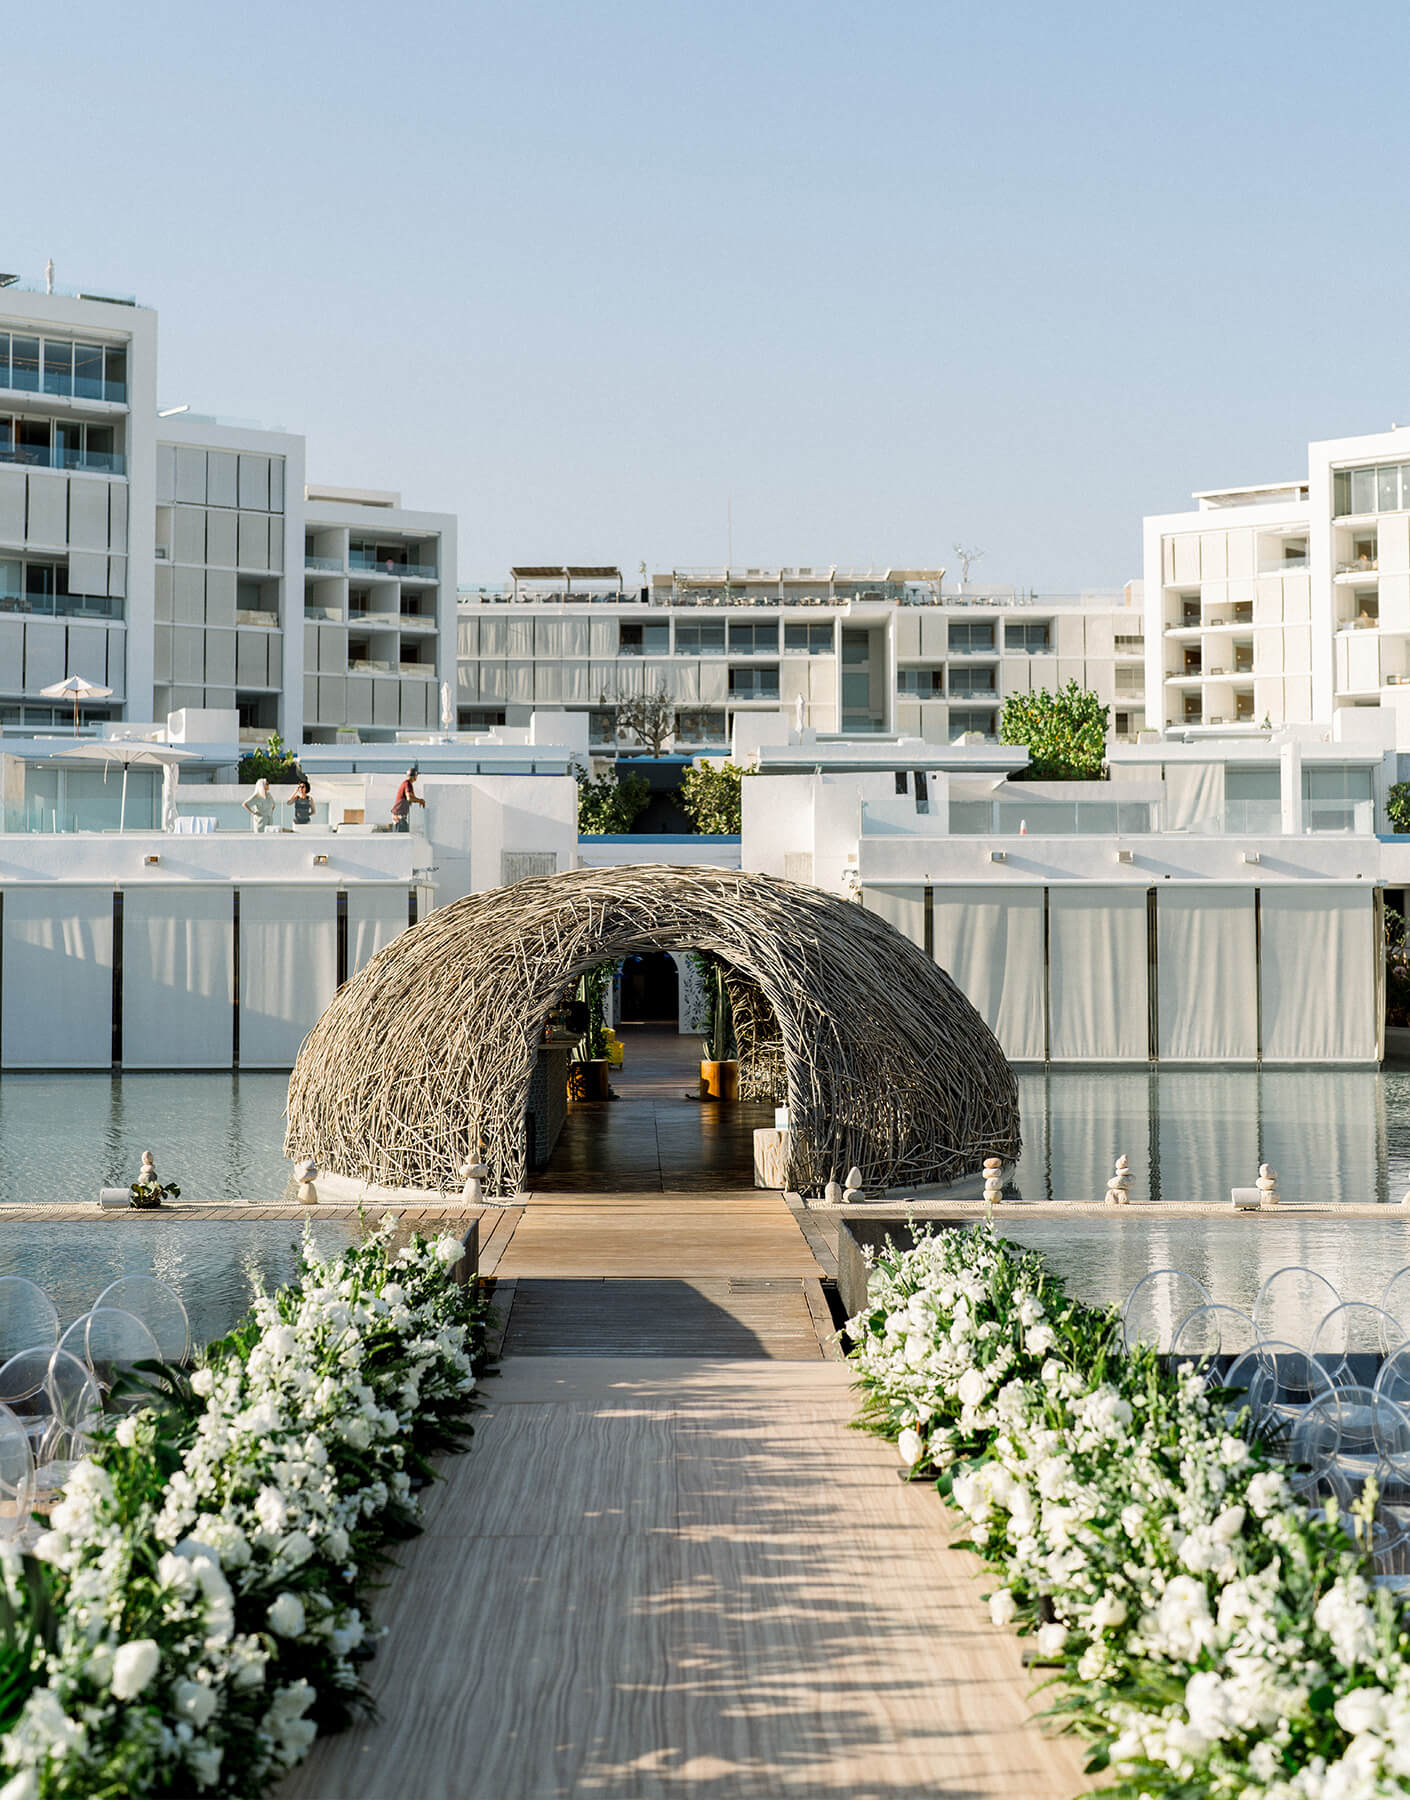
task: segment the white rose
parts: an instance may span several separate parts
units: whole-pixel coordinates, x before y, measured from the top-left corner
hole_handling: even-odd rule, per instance
[[[141,1639],[125,1643],[115,1652],[111,1686],[114,1696],[120,1700],[132,1699],[142,1692],[157,1672],[160,1662],[160,1652],[157,1643],[151,1639]]]
[[[1212,1530],[1216,1539],[1225,1544],[1233,1542],[1242,1532],[1246,1518],[1245,1508],[1239,1504],[1227,1508],[1217,1515],[1212,1524]]]
[[[187,1679],[176,1683],[172,1693],[172,1700],[175,1710],[181,1718],[188,1720],[198,1729],[203,1728],[215,1710],[217,1703],[217,1695],[211,1687],[204,1683]]]
[[[1238,1467],[1248,1460],[1249,1454],[1248,1444],[1242,1439],[1232,1436],[1225,1436],[1220,1442],[1220,1459],[1225,1467]]]
[[[1206,1739],[1217,1740],[1227,1735],[1233,1723],[1229,1697],[1224,1680],[1217,1672],[1200,1672],[1191,1676],[1186,1685],[1185,1705],[1190,1725]]]
[[[919,1433],[911,1427],[901,1432],[897,1442],[898,1453],[903,1464],[908,1468],[912,1468],[921,1461],[924,1454],[924,1441]]]
[[[1256,1474],[1247,1485],[1247,1497],[1250,1507],[1259,1519],[1265,1518],[1283,1504],[1286,1496],[1286,1484],[1282,1475],[1273,1469]]]
[[[209,1397],[214,1387],[215,1378],[213,1371],[207,1367],[202,1367],[194,1371],[190,1378],[190,1385],[196,1394],[203,1397]]]
[[[62,1532],[50,1530],[39,1534],[32,1547],[32,1553],[40,1561],[51,1563],[59,1563],[67,1553],[69,1546],[67,1537]]]
[[[1126,1621],[1128,1610],[1125,1602],[1115,1595],[1105,1594],[1099,1598],[1093,1607],[1090,1615],[1092,1627],[1099,1631],[1118,1628]]]
[[[258,1494],[255,1503],[255,1511],[263,1529],[272,1534],[281,1533],[287,1518],[287,1505],[278,1490],[266,1485]]]
[[[1017,1603],[1011,1591],[1007,1589],[999,1589],[989,1597],[989,1610],[992,1623],[997,1626],[1005,1626],[1012,1623],[1017,1614]]]
[[[128,1416],[120,1420],[115,1431],[116,1440],[122,1447],[131,1447],[136,1440],[137,1426],[135,1418]]]
[[[1025,1351],[1032,1356],[1045,1356],[1054,1346],[1057,1340],[1056,1335],[1051,1326],[1045,1323],[1039,1323],[1030,1328],[1025,1335],[1024,1344]]]
[[[1039,1654],[1045,1658],[1055,1657],[1061,1654],[1067,1642],[1068,1632],[1066,1627],[1060,1623],[1055,1622],[1042,1625],[1035,1636]]]
[[[37,1775],[34,1770],[26,1768],[22,1770],[7,1781],[0,1789],[0,1800],[36,1800],[39,1792]]]
[[[465,1253],[463,1244],[452,1236],[447,1235],[438,1238],[432,1247],[436,1260],[447,1268],[452,1267],[461,1260]]]
[[[201,1788],[211,1787],[218,1780],[223,1751],[219,1746],[205,1745],[199,1749],[188,1750],[186,1761]]]
[[[961,1404],[965,1406],[977,1406],[989,1391],[989,1380],[985,1372],[977,1368],[969,1368],[960,1378],[956,1391]]]
[[[272,1631],[278,1635],[288,1638],[296,1638],[302,1635],[305,1629],[305,1614],[302,1601],[294,1594],[284,1592],[279,1595],[268,1610],[268,1622]]]
[[[1335,1720],[1352,1737],[1366,1731],[1379,1732],[1384,1730],[1387,1718],[1387,1695],[1379,1687],[1364,1687],[1351,1690],[1336,1702],[1333,1709]]]
[[[283,1539],[279,1546],[279,1555],[291,1566],[298,1566],[307,1561],[314,1553],[314,1545],[308,1534],[301,1530],[296,1530]]]

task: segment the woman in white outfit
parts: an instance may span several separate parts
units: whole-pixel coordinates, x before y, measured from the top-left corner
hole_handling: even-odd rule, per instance
[[[275,813],[275,803],[267,778],[260,778],[256,783],[255,788],[242,804],[251,818],[251,829],[257,833],[261,833],[269,829],[273,822]]]

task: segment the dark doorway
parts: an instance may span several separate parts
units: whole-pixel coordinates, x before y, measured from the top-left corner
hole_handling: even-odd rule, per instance
[[[679,982],[675,964],[669,953],[651,952],[626,958],[623,962],[621,980],[621,1017],[623,1023],[677,1024],[679,1019]]]

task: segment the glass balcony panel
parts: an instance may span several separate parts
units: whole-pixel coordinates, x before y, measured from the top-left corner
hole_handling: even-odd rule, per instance
[[[21,391],[38,392],[40,383],[40,347],[38,338],[13,336],[11,342],[10,386]]]

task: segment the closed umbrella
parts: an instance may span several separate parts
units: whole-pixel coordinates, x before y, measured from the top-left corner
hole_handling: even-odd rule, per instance
[[[450,681],[440,683],[440,708],[442,725],[447,737],[455,730],[458,722],[454,693]]]
[[[125,831],[125,811],[129,768],[133,765],[171,767],[185,761],[198,759],[199,753],[167,745],[140,741],[115,739],[81,744],[57,753],[57,758],[122,765],[123,777],[119,832]]]
[[[62,681],[43,688],[39,692],[46,697],[71,699],[74,707],[74,729],[78,731],[78,705],[80,700],[109,697],[114,692],[110,688],[91,682],[79,675],[72,675]]]

